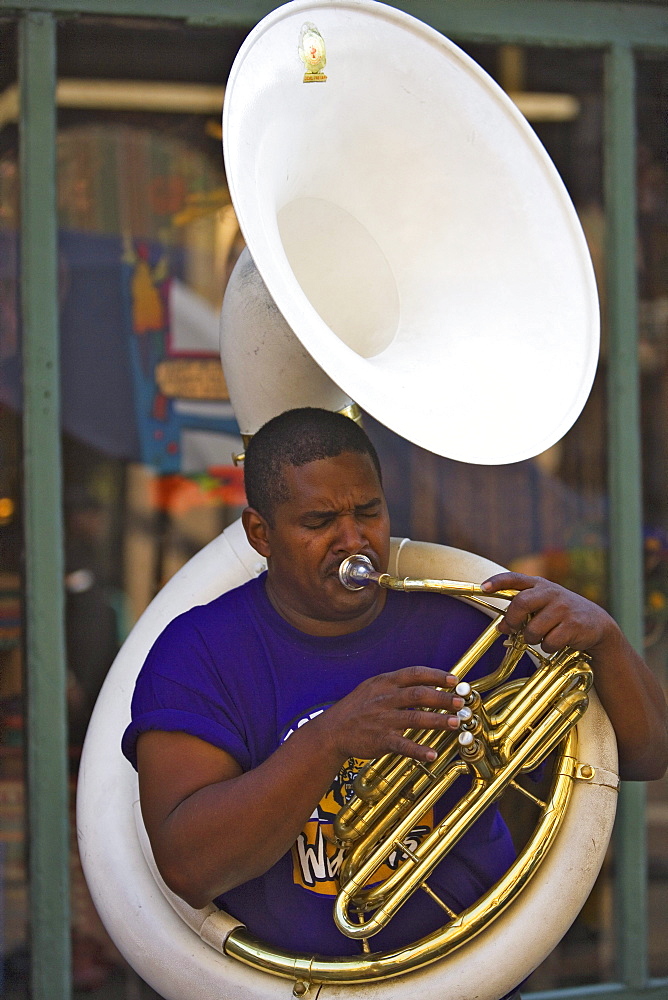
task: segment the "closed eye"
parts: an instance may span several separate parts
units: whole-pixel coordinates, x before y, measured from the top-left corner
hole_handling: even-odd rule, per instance
[[[327,515],[314,516],[304,521],[304,527],[311,530],[317,530],[328,526],[334,521],[336,514],[331,514]]]
[[[382,509],[380,500],[374,499],[368,503],[355,508],[356,515],[367,518],[373,518],[379,516]]]
[[[312,511],[305,514],[302,521],[303,526],[310,530],[316,530],[323,529],[332,524],[341,513],[346,513],[346,511]],[[371,519],[376,518],[382,513],[382,503],[380,499],[375,498],[364,504],[359,505],[354,507],[354,514],[356,518]]]

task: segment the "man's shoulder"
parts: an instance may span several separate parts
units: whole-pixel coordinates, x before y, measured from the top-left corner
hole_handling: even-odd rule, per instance
[[[175,633],[194,630],[203,633],[224,628],[243,626],[248,624],[249,617],[261,608],[263,592],[262,579],[258,577],[250,580],[235,588],[224,592],[205,604],[196,605],[186,610],[177,616],[170,622],[168,629]]]
[[[253,606],[257,605],[264,590],[263,582],[265,574],[252,578],[232,589],[225,591],[206,604],[199,606],[200,610],[207,611],[212,614],[226,613],[228,610],[247,605]]]

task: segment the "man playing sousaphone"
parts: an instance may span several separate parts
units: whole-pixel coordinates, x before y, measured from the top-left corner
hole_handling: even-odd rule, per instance
[[[429,764],[437,754],[403,735],[408,728],[458,731],[464,698],[452,689],[458,679],[448,672],[489,621],[481,611],[450,597],[397,593],[372,586],[353,591],[343,588],[338,573],[342,560],[355,553],[366,555],[377,571],[387,569],[390,529],[377,454],[362,429],[346,417],[317,408],[287,411],[263,426],[248,445],[245,466],[247,499],[242,521],[250,544],[267,562],[267,573],[173,620],[154,644],[138,679],[122,750],[138,770],[142,813],[158,867],[167,885],[196,909],[213,900],[272,946],[325,955],[359,955],[360,945],[339,932],[331,916],[343,851],[327,839],[334,814],[349,799],[353,777],[365,761],[392,752]],[[499,630],[512,635],[526,623],[524,638],[549,653],[567,646],[590,654],[597,691],[618,738],[621,777],[633,780],[659,779],[668,765],[666,703],[657,681],[604,609],[548,581],[504,572],[485,582],[484,591],[517,590]],[[496,806],[489,807],[432,872],[428,885],[452,912],[460,914],[500,878],[514,858],[513,844]],[[370,940],[373,951],[404,946],[443,925],[443,909],[423,893],[414,893],[387,927]],[[417,846],[461,795],[462,776],[410,833]],[[492,673],[500,658],[496,645],[483,655],[466,680]],[[400,858],[390,856],[381,877],[387,877]]]

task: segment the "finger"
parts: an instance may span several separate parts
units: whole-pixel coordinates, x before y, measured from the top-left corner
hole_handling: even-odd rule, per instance
[[[450,691],[445,691],[426,686],[415,686],[415,687],[400,689],[395,706],[404,710],[411,708],[425,708],[448,711],[452,710],[457,711],[464,706],[464,698]]]
[[[547,636],[559,631],[563,631],[564,623],[564,616],[550,608],[544,608],[533,616],[526,624],[523,629],[523,633],[525,641],[530,644],[541,644]]]
[[[573,642],[568,642],[565,636],[566,632],[563,626],[561,625],[553,629],[548,633],[544,634],[542,638],[531,643],[534,644],[539,644],[546,654],[551,654],[563,649],[566,645],[573,646]],[[559,638],[564,634],[564,638]]]
[[[512,612],[507,614],[497,622],[497,630],[507,635],[514,635],[520,632],[524,633],[532,618],[531,612],[524,612],[521,608],[517,608]]]
[[[545,631],[554,626],[565,617],[567,611],[562,602],[555,599],[555,595],[547,588],[543,586],[535,586],[517,594],[510,603],[504,616],[505,627],[503,631],[515,632],[525,628],[529,622],[533,623],[539,615],[551,615],[551,622],[543,621]]]
[[[443,714],[436,712],[423,711],[419,709],[406,709],[401,712],[392,728],[402,732],[408,729],[447,730],[454,730],[459,728],[460,720],[457,715]]]
[[[480,586],[488,593],[492,593],[501,590],[524,590],[529,587],[533,586],[536,578],[523,574],[507,571],[494,575],[486,580]]]
[[[459,678],[454,674],[435,668],[419,665],[414,665],[397,670],[384,676],[391,679],[401,686],[430,685],[434,687],[453,688],[459,682]]]
[[[585,651],[595,643],[594,633],[586,624],[564,620],[551,629],[543,631],[541,639],[537,640],[547,654],[551,654],[567,646],[573,649]]]
[[[388,752],[395,753],[426,763],[430,763],[434,761],[438,755],[436,751],[428,747],[422,746],[396,733],[395,736],[388,741]]]
[[[530,645],[535,645],[541,643],[542,639],[555,629],[561,627],[569,617],[561,606],[535,601],[514,608],[512,614],[507,614],[498,627],[503,634],[514,635],[521,632],[524,640]],[[527,610],[527,604],[535,608],[535,610]]]

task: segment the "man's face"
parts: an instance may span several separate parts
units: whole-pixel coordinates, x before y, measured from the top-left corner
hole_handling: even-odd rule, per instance
[[[335,635],[354,631],[371,622],[383,607],[386,593],[375,585],[351,593],[338,580],[338,569],[344,558],[355,553],[367,555],[377,570],[386,571],[389,554],[389,519],[385,498],[373,463],[369,455],[346,452],[337,457],[314,461],[298,467],[289,466],[283,471],[290,498],[276,507],[272,526],[250,509],[244,512],[244,520],[251,542],[268,560],[267,592],[276,609],[292,624],[310,634]]]

